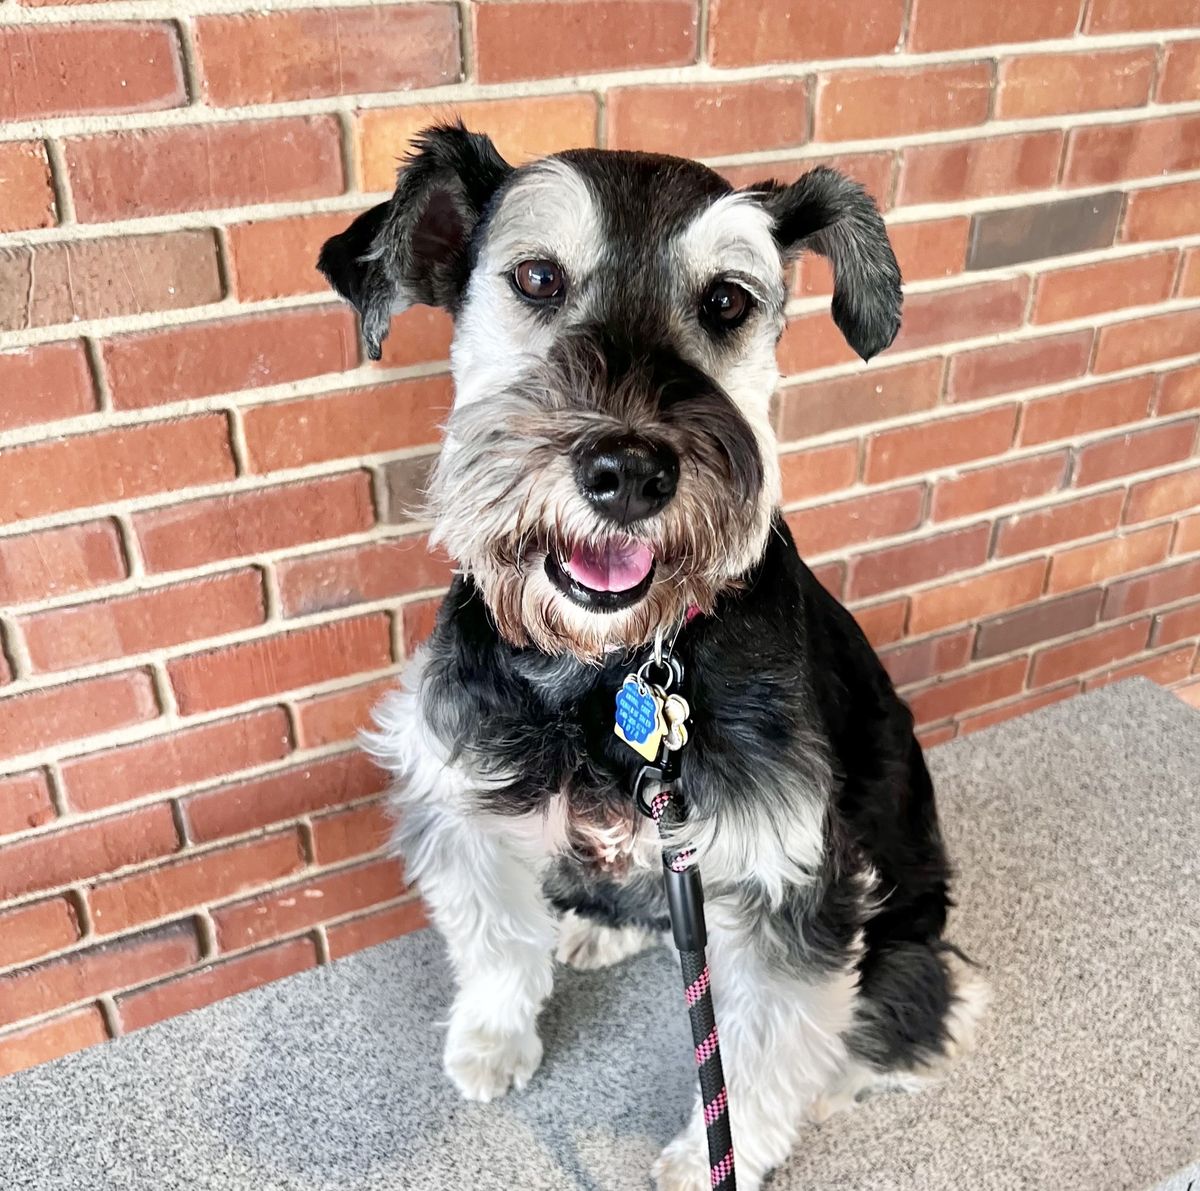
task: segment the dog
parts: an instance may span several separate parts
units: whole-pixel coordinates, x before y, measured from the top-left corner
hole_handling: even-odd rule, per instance
[[[445,1047],[444,1070],[466,1098],[482,1102],[527,1085],[543,1057],[536,1018],[552,987],[555,957],[584,969],[614,963],[662,939],[667,925],[658,834],[630,795],[642,758],[613,733],[615,693],[663,626],[677,633],[691,715],[679,782],[707,896],[709,955],[740,1184],[751,1191],[787,1156],[801,1128],[873,1090],[923,1087],[970,1045],[986,994],[972,967],[944,937],[950,874],[931,783],[911,715],[855,621],[802,563],[779,511],[780,476],[771,416],[789,261],[807,249],[831,261],[834,322],[864,361],[890,345],[900,327],[901,276],[877,207],[859,185],[828,168],[740,190],[695,161],[636,152],[572,149],[514,169],[485,136],[442,124],[416,138],[392,196],[323,245],[318,268],[359,314],[367,354],[378,359],[393,314],[417,302],[446,308],[454,318],[451,364],[456,395],[427,495],[435,539],[460,565],[430,639],[410,661],[401,686],[381,703],[367,748],[395,777],[396,845],[446,942],[457,983]],[[710,1183],[700,1106],[653,1171],[663,1191],[699,1191]]]

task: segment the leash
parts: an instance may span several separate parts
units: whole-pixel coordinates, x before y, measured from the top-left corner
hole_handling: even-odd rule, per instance
[[[711,1188],[721,1191],[736,1191],[733,1150],[726,1089],[705,950],[707,940],[701,879],[694,847],[663,845],[664,880],[673,937],[679,954],[693,1040],[706,1129]],[[678,691],[684,676],[682,663],[671,653],[684,623],[682,619],[665,645],[661,628],[656,635],[653,656],[624,680],[616,698],[615,734],[648,761],[639,771],[634,784],[634,798],[639,810],[654,821],[665,841],[670,829],[685,819],[685,810],[676,788],[680,769],[680,754],[687,741],[688,703]],[[651,681],[654,672],[662,676],[661,684]]]

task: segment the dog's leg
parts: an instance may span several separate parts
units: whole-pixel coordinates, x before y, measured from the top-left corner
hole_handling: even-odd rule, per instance
[[[756,1191],[764,1177],[788,1156],[808,1105],[846,1063],[846,1049],[840,1037],[852,1019],[856,979],[854,972],[798,975],[776,970],[763,963],[745,934],[722,927],[720,913],[709,904],[709,960],[722,1059],[726,1080],[739,1191]],[[664,1150],[653,1169],[660,1191],[704,1191],[710,1184],[704,1120],[698,1105],[688,1125]]]
[[[652,946],[659,938],[654,933],[638,925],[614,927],[568,910],[561,918],[556,956],[561,962],[581,970],[598,969],[615,964]]]

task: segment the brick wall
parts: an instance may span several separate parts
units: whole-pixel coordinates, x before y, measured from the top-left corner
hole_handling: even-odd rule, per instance
[[[106,0],[69,6],[0,2],[0,482],[0,1073],[23,1067],[411,929],[422,917],[397,865],[382,857],[381,775],[353,751],[352,732],[428,626],[447,573],[404,512],[425,471],[448,400],[446,318],[421,309],[400,318],[379,366],[363,362],[350,313],[331,301],[311,266],[319,242],[388,190],[407,138],[429,120],[458,111],[515,159],[570,145],[638,146],[701,155],[739,183],[832,162],[861,179],[884,206],[909,285],[902,338],[867,369],[854,360],[828,318],[829,275],[818,259],[797,271],[778,407],[788,517],[827,585],[852,603],[934,743],[1129,674],[1145,674],[1199,702],[1200,566],[1200,16],[1194,0],[843,0],[532,0],[341,5],[271,0],[240,13],[230,0]]]

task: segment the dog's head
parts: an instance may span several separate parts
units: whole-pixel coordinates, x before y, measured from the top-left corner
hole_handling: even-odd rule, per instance
[[[784,323],[786,260],[805,248],[827,255],[834,271],[833,317],[864,360],[888,346],[899,329],[900,275],[877,209],[859,185],[826,168],[815,169],[788,187],[769,183],[739,191],[698,163],[670,157],[598,150],[569,151],[513,169],[487,139],[458,127],[436,127],[421,135],[400,175],[395,195],[324,245],[319,266],[336,290],[358,309],[369,354],[377,359],[393,313],[418,302],[445,307],[456,319],[451,357],[457,396],[429,493],[436,539],[474,576],[502,633],[513,642],[594,660],[611,648],[638,645],[695,606],[705,611],[761,557],[778,493],[778,469],[768,407],[778,379],[774,350]]]

